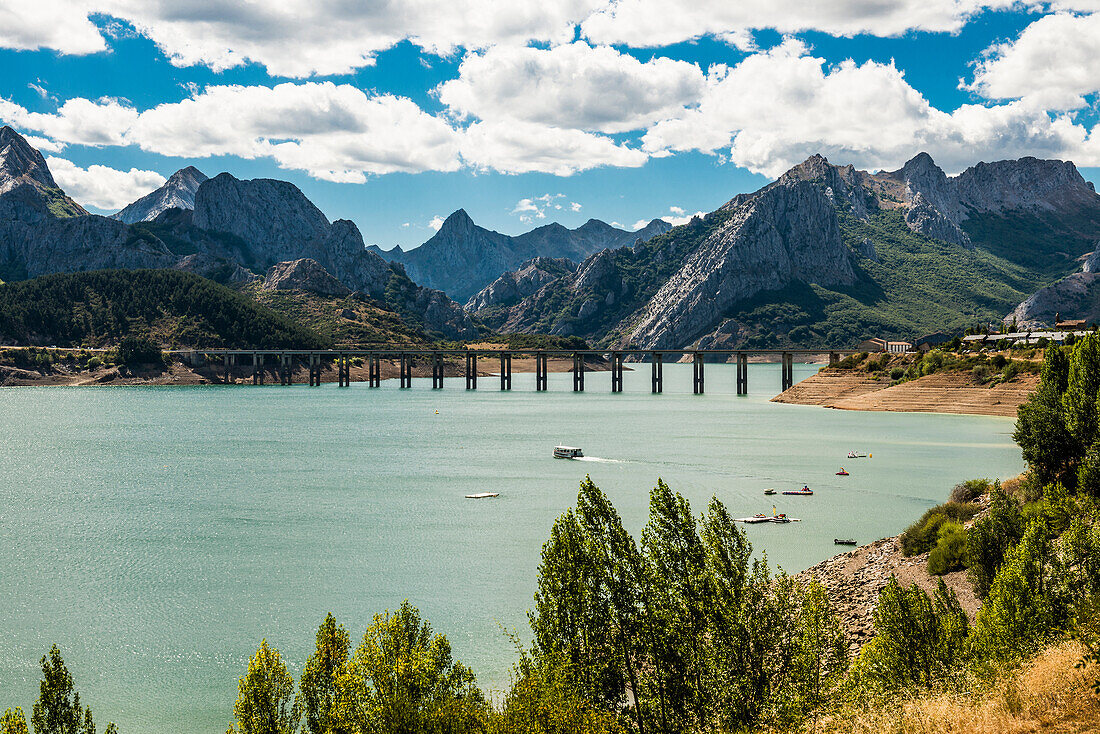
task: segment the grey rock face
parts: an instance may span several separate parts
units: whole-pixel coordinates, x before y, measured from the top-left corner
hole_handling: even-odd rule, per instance
[[[48,218],[33,222],[11,220],[0,223],[0,262],[8,273],[5,279],[34,277],[53,273],[122,268],[171,268],[178,260],[159,239],[132,237],[126,224],[103,217],[87,215],[62,219]]]
[[[505,273],[473,296],[465,305],[466,311],[476,311],[494,306],[509,306],[514,304],[565,274],[576,271],[576,263],[566,258],[547,258],[539,257],[525,262],[515,271]]]
[[[87,211],[66,195],[55,182],[42,155],[21,136],[9,126],[2,126],[0,130],[0,196],[8,196],[20,201],[23,208],[35,208],[44,216],[63,217],[87,215]]]
[[[171,208],[193,211],[196,192],[199,186],[209,178],[196,168],[189,166],[176,172],[159,188],[140,198],[113,215],[112,218],[128,223],[154,220],[164,211]]]
[[[1097,243],[1096,249],[1088,255],[1082,267],[1082,272],[1089,273],[1095,273],[1100,272],[1100,243]]]
[[[856,281],[848,250],[842,241],[834,208],[823,190],[809,181],[791,180],[765,190],[732,210],[735,215],[707,238],[647,304],[637,325],[628,333],[630,342],[642,348],[673,348],[690,343],[714,327],[731,306],[762,291],[779,289],[794,281],[841,286]]]
[[[873,241],[869,238],[864,238],[856,248],[858,253],[863,257],[874,262],[879,262]]]
[[[195,196],[193,224],[200,229],[229,234],[262,246],[261,263],[265,268],[275,263],[313,255],[305,252],[320,245],[328,233],[330,224],[320,210],[307,199],[297,187],[288,182],[267,179],[239,180],[226,172],[200,184]]]
[[[341,283],[315,261],[306,257],[293,261],[274,264],[268,271],[262,287],[266,290],[301,290],[328,296],[344,296],[350,294],[351,290]]]
[[[195,253],[183,257],[172,266],[176,269],[183,270],[227,285],[240,285],[259,280],[259,276],[244,268],[235,261],[230,259],[215,257],[205,253]]]
[[[905,214],[905,223],[911,231],[933,238],[955,243],[967,247],[971,246],[970,238],[960,227],[957,223],[949,219],[943,212],[938,209],[918,191],[914,193],[910,201],[910,205]]]
[[[962,206],[981,212],[1002,213],[1009,210],[1061,210],[1072,204],[1094,203],[1097,197],[1090,184],[1083,179],[1072,162],[1056,160],[1042,160],[1031,157],[1021,159],[978,164],[967,169],[953,180]]]
[[[1005,321],[1015,320],[1020,328],[1027,329],[1053,327],[1058,315],[1065,319],[1084,319],[1091,323],[1100,321],[1100,242],[1096,249],[1087,256],[1081,270],[1037,291],[1021,303],[1005,317]]]
[[[956,223],[962,220],[965,214],[958,195],[954,181],[950,180],[927,153],[921,152],[909,161],[895,174],[903,180],[907,191],[907,200],[912,202],[919,194],[925,205],[936,209],[948,220]]]
[[[909,207],[905,221],[913,232],[970,247],[970,239],[959,225],[973,214],[1003,214],[1009,211],[1035,212],[1064,210],[1084,206],[1096,208],[1097,195],[1071,162],[1035,159],[1031,157],[990,163],[980,163],[967,169],[955,177],[947,177],[926,153],[919,153],[900,170],[883,176],[903,181],[905,185],[905,202]]]
[[[2,126],[0,130],[0,194],[6,193],[22,182],[34,183],[47,188],[58,188],[42,155],[9,126]]]

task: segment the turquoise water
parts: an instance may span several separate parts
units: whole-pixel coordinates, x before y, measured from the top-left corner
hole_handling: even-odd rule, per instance
[[[470,394],[456,378],[434,393],[427,378],[402,392],[389,380],[380,389],[323,387],[13,388],[0,390],[0,708],[19,705],[28,711],[37,693],[38,658],[57,641],[83,695],[102,723],[114,719],[124,732],[223,732],[228,725],[238,677],[263,636],[285,653],[296,677],[310,650],[316,627],[329,610],[358,638],[374,614],[410,598],[491,691],[506,685],[513,653],[500,628],[525,630],[540,548],[555,517],[572,504],[585,472],[610,495],[632,533],[645,523],[649,490],[659,475],[701,509],[714,493],[738,516],[779,508],[804,522],[746,528],[756,549],[793,572],[834,554],[833,536],[852,536],[863,542],[896,533],[964,477],[1013,475],[1023,468],[1009,418],[850,412],[768,403],[780,387],[779,365],[750,365],[750,396],[736,397],[734,367],[707,365],[707,396],[690,395],[690,365],[665,365],[666,394],[649,395],[649,367],[625,374],[625,393],[611,395],[609,373],[587,374],[585,394],[572,394],[570,374],[551,375],[549,393],[535,393],[533,375],[515,375],[512,393],[500,393],[488,377]],[[558,441],[582,446],[589,460],[553,460],[550,451]],[[795,488],[806,482],[816,491],[815,497],[763,497],[764,487]],[[500,491],[496,500],[464,500],[464,493]],[[849,449],[872,452],[872,459],[846,460]],[[797,380],[816,368],[796,365]],[[834,476],[844,465],[852,476]]]

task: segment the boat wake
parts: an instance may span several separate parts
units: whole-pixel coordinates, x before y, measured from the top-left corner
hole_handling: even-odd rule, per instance
[[[625,463],[622,461],[613,459],[589,456],[584,456],[582,457],[575,457],[573,461],[581,461],[601,463]]]

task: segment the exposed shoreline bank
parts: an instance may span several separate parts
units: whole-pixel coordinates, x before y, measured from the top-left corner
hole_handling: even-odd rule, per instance
[[[975,383],[969,374],[957,372],[941,372],[893,385],[889,378],[878,378],[860,370],[845,370],[825,369],[798,383],[774,398],[774,402],[818,406],[836,409],[866,411],[922,412],[1012,417],[1038,385],[1038,375],[1022,373],[1008,381],[990,386]]]

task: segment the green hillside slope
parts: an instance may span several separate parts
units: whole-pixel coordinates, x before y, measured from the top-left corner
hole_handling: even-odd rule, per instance
[[[145,332],[166,346],[269,348],[327,348],[332,340],[228,287],[189,273],[169,270],[113,270],[43,276],[30,280],[0,285],[0,341],[15,344],[98,347],[116,344],[124,335]]]

